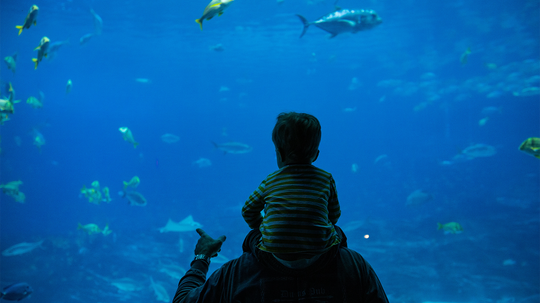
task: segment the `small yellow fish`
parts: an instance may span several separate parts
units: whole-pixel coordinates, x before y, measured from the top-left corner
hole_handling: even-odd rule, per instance
[[[129,182],[123,181],[124,187],[124,192],[128,186],[134,188],[135,188],[139,185],[140,181],[139,177],[138,176],[134,176]]]
[[[4,125],[2,124],[6,121],[9,121],[10,120],[8,114],[4,113],[0,113],[0,125]]]
[[[455,222],[450,222],[445,224],[437,223],[438,225],[437,231],[438,230],[442,229],[445,233],[446,234],[450,233],[453,234],[457,234],[463,232],[463,228],[462,227],[459,223]]]
[[[10,100],[4,99],[0,99],[0,113],[4,114],[12,114],[14,113],[14,109],[13,104]]]
[[[34,142],[33,144],[37,146],[41,153],[41,145],[42,147],[45,143],[45,139],[43,135],[37,130],[34,130]]]
[[[66,94],[70,93],[72,88],[72,83],[71,79],[69,79],[66,85]]]
[[[37,24],[36,20],[39,9],[38,6],[34,5],[32,5],[28,14],[25,19],[25,21],[23,25],[17,25],[16,28],[20,30],[19,31],[18,35],[20,35],[22,33],[23,29],[29,29],[33,23],[33,25],[36,25]]]
[[[537,158],[540,159],[540,138],[536,137],[531,137],[527,139],[520,145],[519,150],[520,150]]]
[[[50,45],[50,39],[47,37],[43,37],[40,42],[40,45],[33,50],[38,50],[38,58],[32,58],[32,60],[35,64],[35,69],[37,69],[39,62],[41,62],[43,58],[43,57],[47,57],[48,53],[49,43]]]
[[[43,103],[35,97],[32,96],[27,99],[27,103],[31,105],[34,108],[41,108],[43,107]]]
[[[97,204],[99,205],[101,203],[102,199],[101,191],[100,193],[99,190],[99,186],[98,189],[94,188],[86,188],[86,186],[84,184],[82,190],[81,188],[81,193],[84,194],[85,197],[88,198],[90,203]]]
[[[212,0],[207,6],[205,9],[201,18],[195,20],[200,26],[201,30],[203,29],[202,24],[204,20],[208,20],[212,19],[216,15],[220,16],[222,15],[224,10],[230,5],[233,0]]]
[[[11,56],[6,56],[4,59],[8,67],[8,69],[12,70],[12,71],[15,75],[16,71],[16,67],[17,53],[16,53]]]
[[[131,130],[126,127],[121,127],[119,129],[120,131],[123,135],[123,139],[128,142],[133,144],[134,148],[136,148],[139,143],[135,141],[132,133]]]
[[[103,192],[104,196],[103,201],[109,203],[113,200],[110,197],[110,192],[108,187],[104,187],[106,188],[103,188]]]
[[[101,230],[98,226],[98,225],[92,223],[84,225],[78,223],[78,228],[76,229],[81,229],[86,232],[90,235],[102,233],[102,234],[107,235],[111,233],[112,232],[108,227],[108,225],[107,224],[103,230]]]
[[[465,52],[461,55],[460,60],[461,64],[466,64],[468,60],[468,57],[471,53],[470,47],[468,47]]]

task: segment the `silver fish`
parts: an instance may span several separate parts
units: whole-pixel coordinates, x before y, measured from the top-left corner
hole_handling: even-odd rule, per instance
[[[13,256],[22,254],[27,253],[31,251],[40,246],[45,241],[43,240],[40,241],[32,243],[23,242],[10,247],[2,252],[3,257],[4,256]]]
[[[425,203],[433,199],[433,196],[429,193],[423,190],[418,189],[418,190],[413,191],[407,198],[406,206],[407,205],[420,205]]]
[[[376,12],[372,10],[365,10],[361,9],[359,10],[339,9],[318,19],[317,21],[310,22],[302,16],[297,14],[304,26],[300,38],[305,34],[310,25],[314,25],[330,33],[332,38],[339,34],[348,32],[353,33],[371,29],[382,23],[382,19],[378,16]]]
[[[147,200],[139,193],[135,191],[130,191],[128,192],[124,192],[124,197],[125,197],[129,200],[129,204],[132,205],[140,206],[144,206],[147,204]]]
[[[223,151],[224,153],[237,154],[242,154],[247,153],[252,151],[252,147],[246,144],[241,143],[237,142],[229,142],[221,144],[218,144],[214,142],[212,142],[214,146],[218,149]]]

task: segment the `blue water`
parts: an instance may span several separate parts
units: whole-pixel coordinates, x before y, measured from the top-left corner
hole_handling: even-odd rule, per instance
[[[162,271],[168,265],[188,268],[198,236],[194,231],[159,233],[170,217],[176,223],[190,215],[212,236],[228,235],[221,254],[229,260],[240,255],[242,239],[249,230],[240,213],[241,206],[266,175],[277,169],[271,133],[277,114],[286,111],[309,112],[320,119],[323,135],[316,165],[334,174],[343,215],[337,224],[345,228],[350,247],[361,253],[374,267],[392,302],[540,302],[540,161],[517,149],[525,139],[540,135],[540,95],[514,96],[526,88],[540,87],[540,3],[536,1],[442,1],[408,0],[339,1],[340,7],[374,9],[384,22],[373,30],[329,38],[329,34],[312,25],[300,40],[302,25],[295,13],[312,21],[334,10],[333,1],[234,1],[222,16],[204,22],[203,32],[193,20],[200,17],[207,1],[0,1],[0,57],[18,53],[16,74],[2,62],[0,69],[2,96],[8,95],[4,85],[11,82],[16,92],[15,112],[1,127],[0,184],[22,180],[19,190],[27,196],[24,205],[0,192],[0,251],[19,243],[45,240],[41,248],[15,256],[0,256],[0,287],[23,281],[33,286],[35,292],[24,302],[156,302],[150,277],[165,288],[172,300],[178,280]],[[69,40],[52,59],[44,59],[35,71],[32,59],[43,35],[55,42]],[[132,206],[116,193],[135,175],[142,181],[136,189],[149,201],[145,207]],[[91,204],[79,190],[95,181],[111,189],[111,203]],[[496,150],[495,155],[452,161],[453,157],[474,144],[487,144]],[[32,3],[39,6],[38,23],[18,36],[14,25],[21,25]],[[211,143],[241,142],[253,148],[246,154],[224,154]],[[95,30],[90,8],[103,19],[103,32],[79,46],[79,38]],[[406,205],[408,195],[419,188],[431,194],[433,199],[420,205]],[[89,235],[77,228],[78,223],[110,227],[112,235]],[[436,223],[458,222],[465,230],[459,234],[443,234]],[[130,127],[138,148],[122,139],[119,127]],[[43,108],[35,109],[25,102],[31,96],[38,97],[44,93]],[[135,290],[119,290],[114,282],[128,277]],[[160,137],[168,132],[181,138],[177,143],[164,143]],[[32,144],[37,130],[47,141],[40,149]],[[210,159],[212,165],[201,168],[194,162],[202,158]],[[471,51],[466,64],[460,64],[460,57],[469,46]],[[498,110],[486,116],[481,113],[488,106]],[[67,79],[73,81],[73,89],[66,95]],[[211,48],[219,43],[225,49],[220,52]],[[221,266],[213,261],[211,271]]]

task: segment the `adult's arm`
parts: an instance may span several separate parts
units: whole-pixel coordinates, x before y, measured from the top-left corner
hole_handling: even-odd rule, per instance
[[[174,298],[172,303],[180,303],[195,302],[206,280],[206,275],[209,268],[209,263],[202,259],[200,260],[195,260],[191,263],[191,267],[180,281]],[[196,245],[195,251],[195,255],[204,255],[208,257],[212,257],[216,256],[226,238],[225,236],[221,236],[215,240],[213,239],[201,229],[196,229],[197,233],[201,236]]]

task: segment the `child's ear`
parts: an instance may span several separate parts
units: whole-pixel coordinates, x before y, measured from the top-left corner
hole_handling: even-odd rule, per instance
[[[276,149],[276,156],[278,161],[281,162],[283,161],[283,159],[281,151],[278,149]]]
[[[310,162],[315,162],[317,159],[319,155],[319,150],[317,150],[317,152],[312,161]]]

